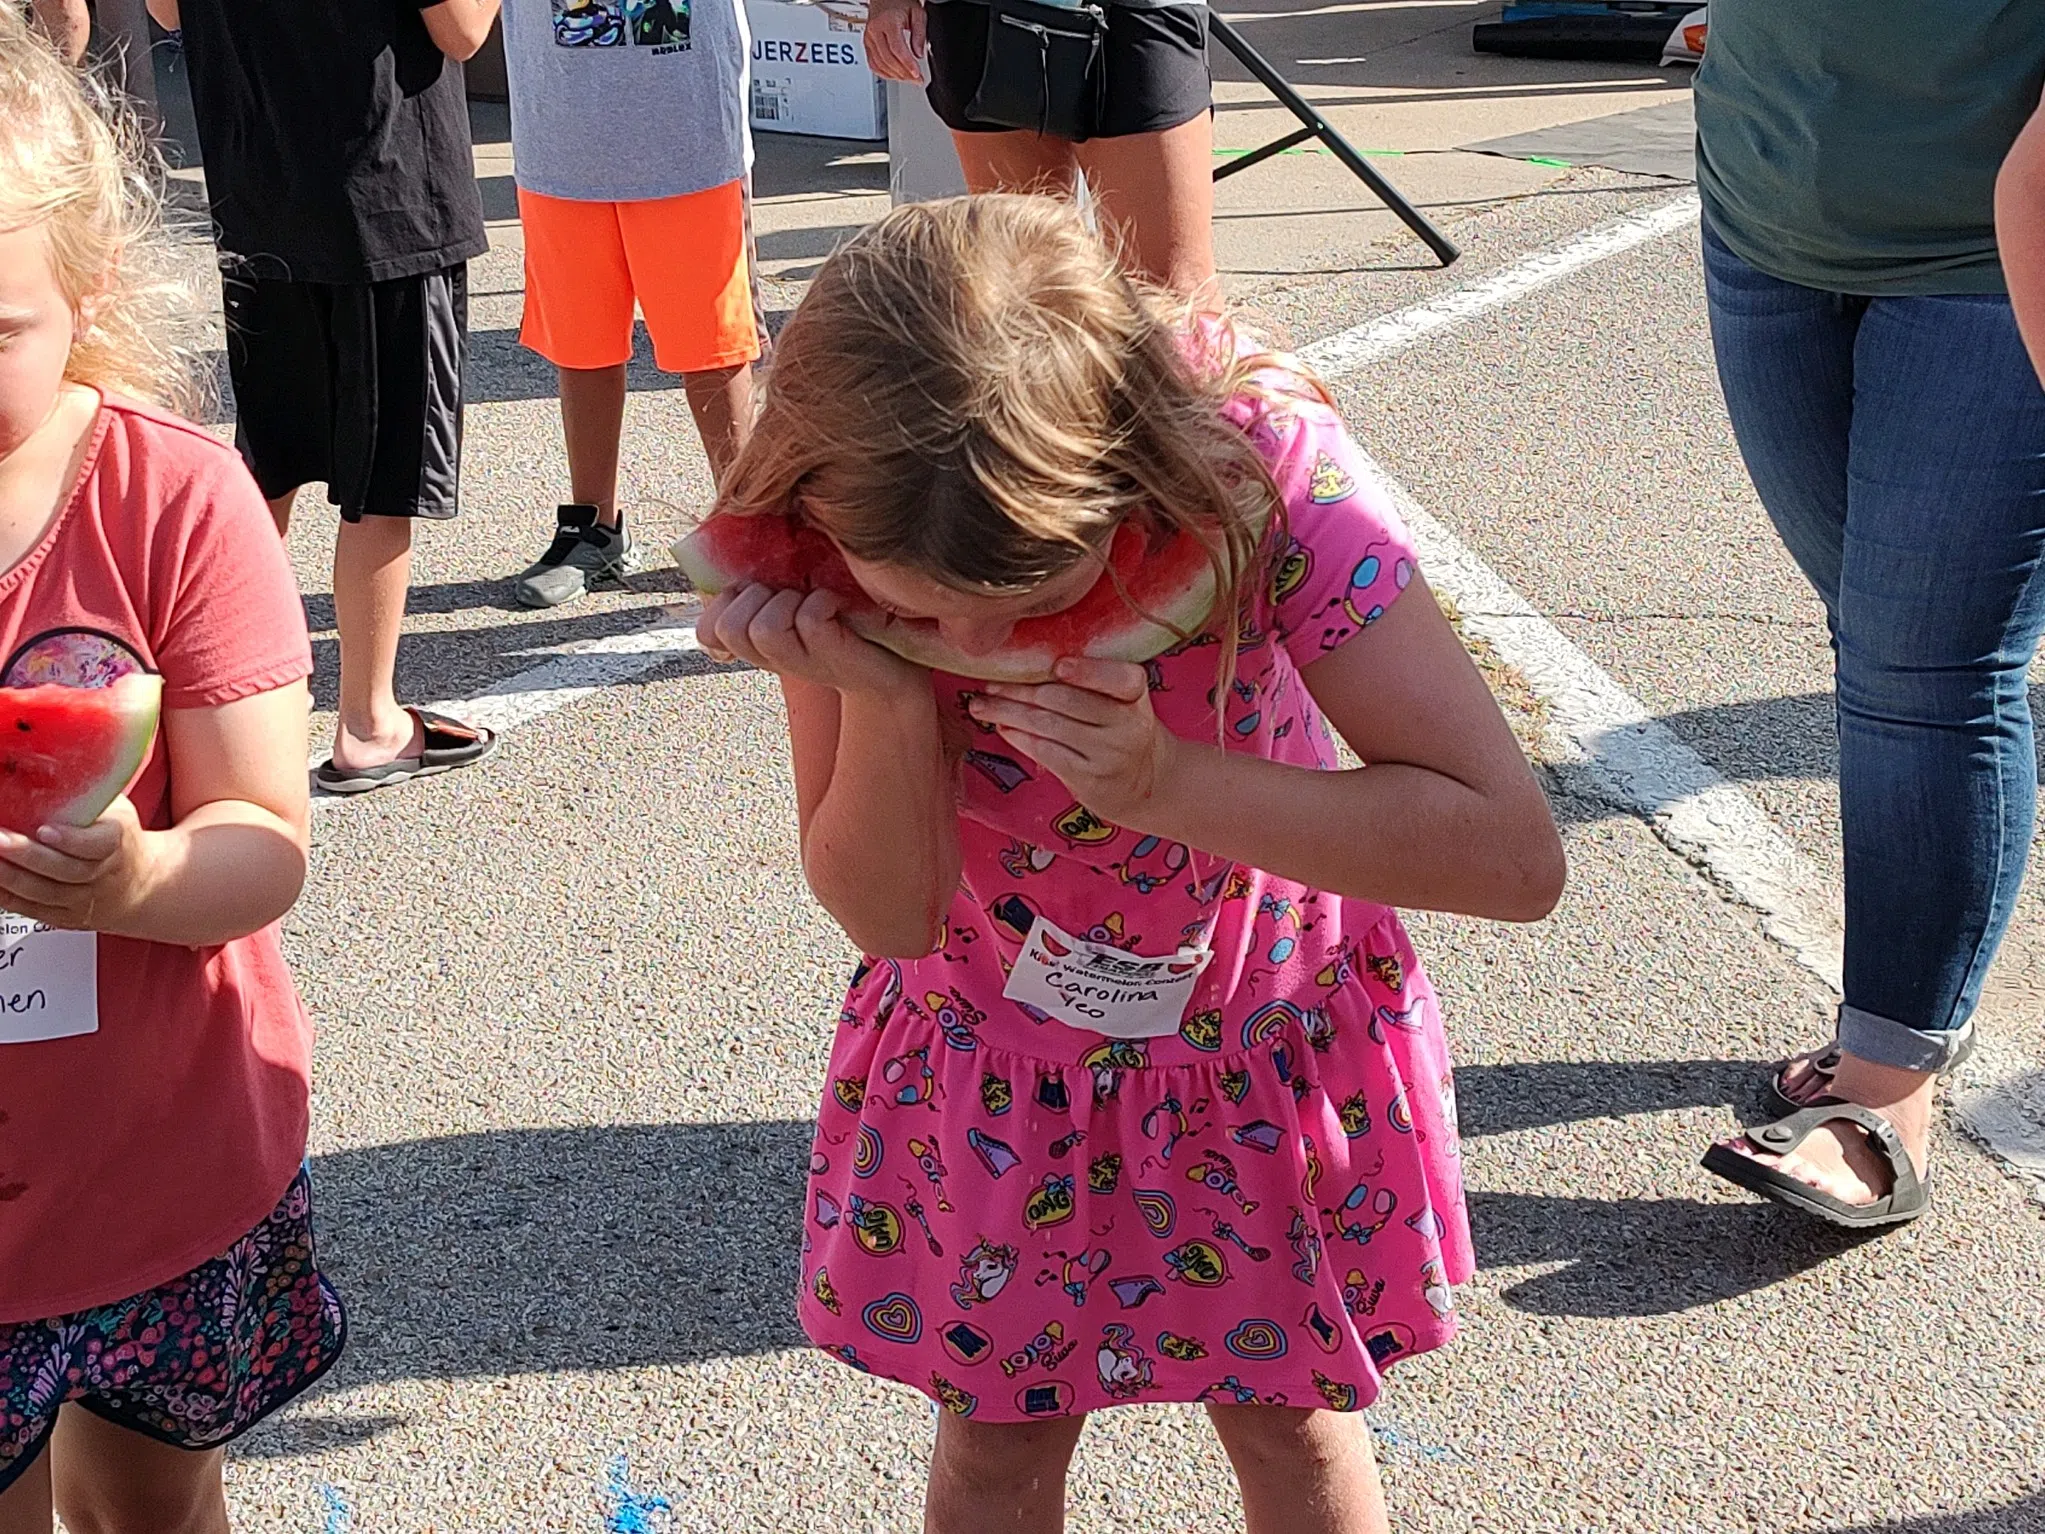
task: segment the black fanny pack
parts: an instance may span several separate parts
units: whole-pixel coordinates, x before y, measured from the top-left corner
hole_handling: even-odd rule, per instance
[[[980,82],[966,113],[969,121],[1076,141],[1088,137],[1099,119],[1103,80],[1102,55],[1107,23],[1104,8],[1091,2],[1073,6],[1037,3],[1033,0],[987,0],[988,28],[985,62]]]

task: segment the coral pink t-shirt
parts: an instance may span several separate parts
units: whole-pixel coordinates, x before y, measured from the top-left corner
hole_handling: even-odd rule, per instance
[[[302,1160],[307,1135],[311,1031],[271,927],[221,946],[199,949],[107,936],[97,938],[98,1031],[38,1042],[0,1043],[0,1324],[58,1316],[146,1291],[224,1252],[273,1208]],[[99,684],[141,667],[163,675],[165,709],[211,708],[301,680],[311,672],[310,646],[296,585],[262,498],[236,454],[195,426],[112,396],[99,412],[73,494],[36,546],[0,579],[0,685]],[[171,824],[171,768],[160,736],[130,794],[145,828]]]

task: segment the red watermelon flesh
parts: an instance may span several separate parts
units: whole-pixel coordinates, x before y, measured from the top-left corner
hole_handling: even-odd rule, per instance
[[[936,622],[895,617],[865,595],[830,538],[820,531],[784,514],[713,515],[673,548],[677,563],[700,593],[713,594],[740,580],[780,589],[833,591],[845,598],[844,620],[860,635],[917,664],[968,678],[1028,683],[1050,680],[1055,661],[1068,655],[1142,663],[1201,629],[1213,607],[1215,580],[1207,550],[1194,538],[1180,532],[1157,548],[1140,528],[1125,523],[1115,534],[1108,556],[1114,579],[1104,574],[1081,600],[1063,611],[1018,622],[1005,646],[987,654],[967,654],[943,640]]]
[[[82,826],[92,824],[131,783],[153,742],[161,700],[161,677],[135,672],[102,687],[38,686],[0,689],[0,826],[30,836],[46,824]]]

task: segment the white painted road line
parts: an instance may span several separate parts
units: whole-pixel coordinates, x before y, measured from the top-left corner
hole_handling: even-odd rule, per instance
[[[714,667],[696,636],[692,609],[666,605],[651,624],[605,638],[562,648],[543,662],[498,683],[473,698],[428,706],[454,712],[467,721],[500,732],[524,725],[608,687],[635,681],[681,652],[700,655],[706,670]]]
[[[1491,644],[1500,657],[1524,675],[1547,705],[1547,750],[1563,760],[1583,764],[1608,800],[1646,819],[1661,839],[1708,876],[1723,892],[1757,912],[1765,930],[1835,993],[1841,988],[1842,928],[1825,880],[1746,793],[1726,780],[1519,595],[1385,471],[1371,465],[1414,535],[1429,583],[1454,602],[1467,631]]]
[[[633,682],[681,652],[700,656],[705,669],[717,669],[696,638],[693,609],[666,605],[649,624],[619,634],[543,652],[548,658],[493,685],[471,698],[438,701],[424,705],[502,734],[611,687]],[[315,808],[352,797],[314,791]],[[308,770],[316,769],[329,755],[325,749],[315,749]]]
[[[1694,191],[1584,232],[1430,300],[1334,334],[1299,350],[1298,356],[1326,380],[1334,381],[1384,357],[1409,349],[1428,336],[1549,285],[1577,271],[1696,221],[1701,205]]]
[[[1581,765],[1613,806],[1640,816],[1663,842],[1708,878],[1722,893],[1755,912],[1763,930],[1837,996],[1841,993],[1843,930],[1836,892],[1749,795],[1725,779],[1530,605],[1374,461],[1371,467],[1409,526],[1430,585],[1456,604],[1466,631],[1488,642],[1500,659],[1518,670],[1547,704],[1547,755]],[[1985,1037],[1951,1091],[1951,1104],[1964,1129],[2007,1168],[2034,1201],[2045,1205],[2045,1074],[2015,1048]]]

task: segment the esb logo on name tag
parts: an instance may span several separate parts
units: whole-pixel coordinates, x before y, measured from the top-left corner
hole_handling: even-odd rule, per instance
[[[27,917],[0,911],[0,1045],[38,1042],[97,1032],[99,1025],[97,1005],[97,933],[54,929]]]
[[[1025,1003],[1070,1026],[1125,1040],[1165,1036],[1177,1032],[1196,984],[1212,955],[1207,948],[1183,948],[1170,956],[1148,957],[1073,937],[1040,915],[1033,923],[1002,993],[1008,999]]]

